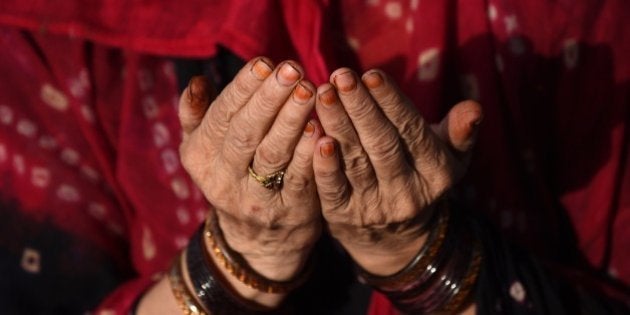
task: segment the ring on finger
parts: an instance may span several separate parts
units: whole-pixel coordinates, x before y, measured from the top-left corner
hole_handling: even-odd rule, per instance
[[[285,174],[285,170],[281,170],[265,175],[258,175],[253,169],[251,165],[248,167],[249,175],[264,187],[268,189],[273,190],[280,189],[282,185],[284,176]]]

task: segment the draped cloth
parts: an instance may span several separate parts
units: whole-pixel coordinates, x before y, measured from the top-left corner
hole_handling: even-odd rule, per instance
[[[482,104],[485,116],[469,173],[458,189],[467,203],[494,223],[504,234],[537,255],[571,269],[583,269],[625,284],[630,282],[630,174],[629,168],[630,76],[630,6],[626,1],[506,0],[415,0],[185,1],[61,1],[7,0],[0,2],[0,202],[0,272],[24,285],[11,294],[26,308],[30,301],[20,300],[29,285],[40,284],[41,295],[29,294],[45,302],[62,282],[69,293],[94,292],[93,299],[68,298],[67,303],[85,303],[86,307],[123,314],[159,275],[205,216],[206,203],[178,163],[177,148],[181,136],[176,114],[177,92],[175,72],[170,58],[210,58],[221,45],[245,60],[263,54],[278,62],[292,57],[303,64],[308,79],[320,85],[336,67],[349,66],[361,71],[377,67],[392,75],[427,120],[437,122],[459,99],[476,99]],[[383,298],[375,298],[371,312],[378,313],[391,308]]]

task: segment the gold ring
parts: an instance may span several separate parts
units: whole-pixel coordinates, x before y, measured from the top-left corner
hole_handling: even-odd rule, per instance
[[[260,175],[256,174],[251,165],[248,167],[249,175],[258,182],[264,187],[271,190],[278,189],[282,186],[283,178],[285,174],[284,170],[277,171],[273,173],[266,175]]]

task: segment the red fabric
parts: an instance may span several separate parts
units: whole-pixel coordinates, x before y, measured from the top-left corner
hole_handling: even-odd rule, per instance
[[[176,109],[177,95],[173,64],[167,61],[100,46],[88,46],[84,41],[56,36],[26,36],[2,26],[0,33],[0,67],[3,73],[0,79],[0,111],[2,119],[0,126],[0,164],[2,193],[19,201],[21,210],[37,222],[49,222],[102,251],[122,269],[136,274],[137,279],[120,287],[103,302],[103,310],[114,310],[121,315],[133,305],[137,297],[168,265],[179,249],[185,246],[192,232],[204,218],[206,207],[201,194],[197,191],[178,161],[178,145],[181,139]],[[35,251],[42,253],[41,269],[51,265],[42,249],[35,247]]]
[[[468,98],[478,99],[484,107],[485,119],[465,190],[472,204],[490,216],[506,233],[544,255],[553,256],[568,244],[562,222],[568,221],[576,235],[576,244],[589,264],[626,283],[630,282],[630,228],[629,114],[630,44],[629,35],[630,5],[624,0],[551,1],[479,0],[428,1],[408,0],[195,1],[183,3],[164,1],[127,2],[123,1],[27,1],[7,0],[0,3],[0,23],[31,29],[46,56],[39,68],[27,65],[41,56],[16,51],[2,51],[4,61],[24,60],[19,73],[3,74],[0,90],[11,85],[19,90],[2,91],[0,101],[15,110],[19,101],[41,105],[40,91],[28,92],[48,82],[68,97],[68,109],[79,124],[55,124],[62,116],[49,107],[19,109],[21,115],[39,117],[42,130],[64,128],[68,134],[85,134],[78,151],[91,159],[112,191],[103,198],[126,233],[134,266],[145,277],[162,269],[175,250],[171,240],[175,234],[188,235],[192,222],[184,228],[173,225],[173,214],[182,201],[190,211],[202,205],[199,197],[179,200],[172,190],[172,176],[182,179],[189,191],[194,191],[179,167],[173,174],[164,173],[158,153],[165,149],[150,145],[156,122],[142,113],[148,94],[155,101],[173,149],[179,138],[172,104],[175,96],[172,74],[164,74],[165,61],[149,56],[211,56],[217,45],[224,45],[245,59],[266,54],[277,61],[293,57],[302,62],[310,79],[317,83],[326,82],[328,74],[338,66],[352,66],[361,71],[377,66],[391,73],[429,121],[437,121],[457,99]],[[2,142],[13,150],[5,155],[15,163],[0,166],[13,177],[15,195],[28,194],[34,214],[49,194],[35,193],[28,183],[20,181],[15,156],[32,157],[28,150],[3,132]],[[91,102],[71,96],[72,80],[89,72]],[[112,51],[100,46],[88,61],[82,54],[79,38],[120,48],[124,53],[112,56]],[[115,253],[121,240],[114,241],[79,229],[65,216],[61,224],[81,235],[89,235]],[[149,262],[142,258],[143,227],[149,228],[159,253]],[[118,309],[119,297],[134,297],[138,290],[122,288],[103,304]],[[84,103],[93,109],[99,128],[94,128],[79,119]],[[68,42],[45,45],[47,32],[65,37]],[[36,155],[26,166],[51,162]],[[66,168],[61,178],[74,178],[76,169]],[[150,91],[138,77],[153,78]],[[124,66],[126,75],[121,82],[117,67]],[[376,299],[372,309],[380,309],[383,299]],[[23,95],[31,93],[33,100],[22,100]],[[69,214],[73,211],[64,204],[59,206]],[[95,196],[106,193],[94,187]]]

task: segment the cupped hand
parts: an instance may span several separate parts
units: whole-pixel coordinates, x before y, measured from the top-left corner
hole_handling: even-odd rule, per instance
[[[206,80],[199,77],[194,79],[181,96],[179,114],[184,133],[180,149],[182,164],[216,211],[222,231],[229,246],[244,257],[251,266],[262,275],[274,280],[286,280],[292,278],[301,268],[321,230],[321,213],[314,180],[312,161],[315,144],[322,132],[317,122],[309,119],[315,100],[314,96],[315,88],[311,83],[302,79],[304,70],[294,61],[285,61],[275,68],[267,58],[255,58],[244,66],[233,80],[211,104],[210,90]],[[249,165],[258,176],[286,170],[282,187],[265,188],[248,173]]]
[[[472,145],[476,128],[482,117],[481,108],[477,103],[469,101],[456,104],[440,125],[429,126],[411,103],[382,71],[372,70],[365,73],[361,79],[351,69],[343,68],[335,71],[330,78],[330,82],[319,87],[316,109],[326,136],[318,140],[313,167],[324,218],[333,237],[337,239],[359,265],[374,274],[389,275],[403,268],[417,252],[425,241],[426,233],[423,227],[435,209],[434,204],[464,173],[467,166],[468,152]]]

